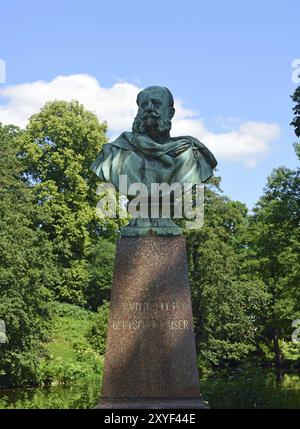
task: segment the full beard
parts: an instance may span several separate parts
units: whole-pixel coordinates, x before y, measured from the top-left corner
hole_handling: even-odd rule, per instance
[[[135,132],[143,134],[147,134],[147,129],[150,128],[156,128],[157,132],[161,134],[166,134],[167,132],[168,134],[171,129],[171,120],[158,117],[150,117],[143,119],[138,114],[135,119],[132,127],[132,131]]]

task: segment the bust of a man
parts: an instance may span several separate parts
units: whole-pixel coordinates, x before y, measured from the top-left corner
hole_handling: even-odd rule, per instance
[[[138,111],[132,127],[132,132],[124,132],[114,141],[104,145],[102,150],[98,155],[91,168],[102,181],[111,182],[119,191],[119,175],[126,175],[128,186],[134,183],[142,183],[147,186],[149,193],[151,183],[166,183],[170,185],[174,183],[181,183],[199,184],[208,180],[212,175],[217,162],[215,158],[205,145],[195,138],[190,136],[170,137],[171,121],[175,113],[173,96],[166,87],[150,86],[139,93],[137,97]]]
[[[190,136],[170,137],[171,121],[175,113],[173,96],[166,87],[151,86],[140,92],[137,97],[138,111],[132,127],[132,132],[124,132],[114,141],[104,145],[91,167],[92,171],[103,181],[112,183],[119,192],[124,193],[120,183],[120,176],[126,177],[126,184],[128,188],[135,184],[144,186],[146,190],[146,196],[143,201],[148,208],[146,215],[135,215],[127,227],[121,229],[121,235],[126,236],[163,235],[181,235],[181,229],[171,221],[172,214],[164,215],[163,210],[163,191],[158,202],[153,202],[152,184],[175,186],[188,187],[206,182],[213,175],[213,170],[217,163],[213,155],[204,144],[195,138]],[[176,199],[171,196],[167,207],[174,209]],[[128,194],[128,199],[133,199],[132,194]],[[156,204],[157,211],[153,210]]]

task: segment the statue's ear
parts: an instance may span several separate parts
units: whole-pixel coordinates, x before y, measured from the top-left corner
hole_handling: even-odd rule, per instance
[[[170,111],[169,115],[170,113],[170,119],[172,119],[175,113],[175,108],[173,107],[171,107],[169,111]]]

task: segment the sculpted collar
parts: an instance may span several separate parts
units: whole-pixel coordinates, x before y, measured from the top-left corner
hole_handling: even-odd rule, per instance
[[[153,159],[158,159],[162,162],[168,167],[174,167],[174,158],[187,149],[192,146],[192,143],[187,139],[183,137],[175,138],[171,138],[166,142],[162,144],[154,141],[149,136],[136,133],[127,132],[123,132],[118,139],[111,143],[114,146],[127,150],[132,150],[138,152],[140,152],[147,157]]]

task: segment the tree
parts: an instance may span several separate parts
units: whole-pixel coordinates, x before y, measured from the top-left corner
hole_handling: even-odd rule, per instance
[[[294,116],[293,120],[290,124],[294,127],[296,136],[299,137],[300,137],[300,87],[298,87],[295,91],[293,95],[291,97],[294,103],[296,103],[296,104],[293,108]]]
[[[46,339],[50,324],[50,310],[51,294],[49,290],[55,281],[55,272],[53,268],[51,244],[48,242],[46,234],[37,226],[40,215],[38,208],[34,203],[32,191],[27,185],[23,178],[23,167],[21,158],[18,156],[20,132],[15,126],[4,126],[0,125],[0,164],[1,170],[0,185],[0,318],[5,322],[7,342],[0,345],[0,385],[8,386],[19,385],[34,385],[37,381],[36,369],[39,355],[42,351],[40,344]]]
[[[110,301],[110,294],[112,282],[113,267],[115,258],[115,244],[105,239],[99,239],[94,245],[89,248],[87,256],[87,267],[89,275],[88,282],[89,286],[86,295],[87,302],[90,308],[95,311],[106,301]]]
[[[280,344],[282,340],[290,340],[292,330],[291,325],[293,320],[300,317],[300,294],[299,290],[300,274],[300,169],[293,170],[283,167],[274,170],[269,178],[263,195],[258,202],[254,211],[251,228],[252,238],[251,237],[252,259],[257,262],[252,265],[256,271],[260,273],[260,277],[265,284],[271,297],[271,304],[265,316],[265,339],[272,343],[275,356],[275,362],[279,367],[282,363],[282,352]]]
[[[200,361],[204,364],[208,363],[215,365],[240,362],[256,349],[257,338],[260,334],[259,316],[268,302],[268,297],[263,284],[259,279],[249,276],[246,262],[247,249],[246,245],[248,220],[246,207],[241,203],[231,201],[220,194],[218,181],[214,180],[216,186],[206,186],[205,205],[205,218],[204,225],[200,230],[189,233],[187,237],[187,244],[194,317],[195,321],[196,338]]]
[[[90,166],[105,141],[106,123],[100,123],[94,114],[86,110],[77,102],[54,101],[46,104],[39,113],[32,116],[22,138],[23,152],[27,166],[26,172],[27,176],[31,180],[36,201],[43,209],[44,217],[41,227],[48,235],[49,239],[52,243],[57,260],[57,265],[60,276],[60,281],[54,289],[56,298],[63,301],[81,305],[86,304],[86,295],[91,295],[87,291],[89,284],[88,262],[86,258],[89,251],[89,247],[95,243],[101,235],[111,236],[112,223],[99,222],[95,210],[98,199],[96,192],[97,177],[90,171]]]
[[[296,103],[296,104],[293,108],[294,116],[293,120],[290,125],[292,125],[294,128],[295,133],[297,137],[300,137],[300,86],[299,86],[291,97],[294,103]],[[296,142],[294,145],[295,150],[299,160],[300,158],[300,144]]]

